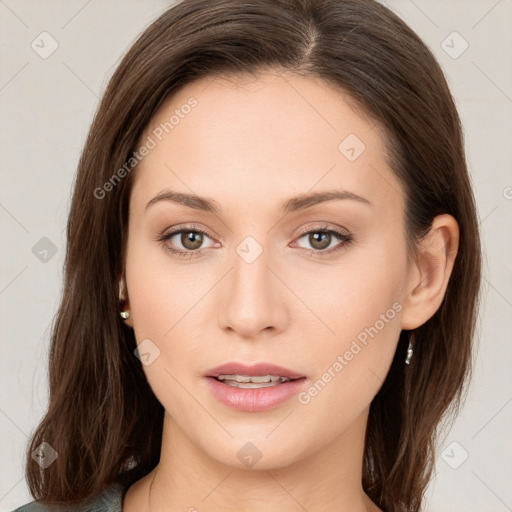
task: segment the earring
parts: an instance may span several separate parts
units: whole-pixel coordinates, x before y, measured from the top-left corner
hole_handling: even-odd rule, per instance
[[[119,282],[119,300],[120,302],[124,301],[123,292],[123,282],[121,279]],[[121,311],[120,314],[121,318],[126,319],[130,318],[130,314],[129,310],[123,310],[125,311]]]
[[[413,354],[413,346],[411,341],[409,341],[406,358],[404,363],[409,365]]]

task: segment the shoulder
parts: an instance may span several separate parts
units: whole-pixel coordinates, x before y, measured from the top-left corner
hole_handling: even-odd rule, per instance
[[[89,500],[82,503],[70,505],[55,505],[51,506],[42,504],[35,501],[25,504],[11,512],[122,512],[122,502],[124,494],[127,488],[119,483],[114,483],[107,487],[104,491],[95,498]]]

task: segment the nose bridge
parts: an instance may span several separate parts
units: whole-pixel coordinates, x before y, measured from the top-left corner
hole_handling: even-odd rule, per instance
[[[258,239],[254,236],[247,236],[236,247],[233,256],[233,269],[230,275],[224,314],[224,326],[228,326],[243,336],[251,337],[268,328],[280,328],[279,322],[283,319],[283,306],[276,292],[276,279],[269,267],[271,266],[270,250],[267,243],[269,239],[261,234]]]

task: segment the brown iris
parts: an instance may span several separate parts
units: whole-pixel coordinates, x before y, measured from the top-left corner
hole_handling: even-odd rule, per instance
[[[330,245],[331,237],[332,235],[329,233],[317,232],[313,232],[309,234],[309,241],[314,249],[324,249]]]
[[[186,249],[192,250],[196,250],[202,245],[203,241],[203,234],[198,232],[192,231],[184,231],[181,235],[180,241]]]

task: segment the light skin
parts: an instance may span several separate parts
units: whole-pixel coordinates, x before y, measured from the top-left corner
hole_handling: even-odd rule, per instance
[[[384,135],[377,124],[355,109],[345,93],[319,80],[270,70],[253,79],[204,78],[184,87],[160,106],[141,141],[193,96],[199,102],[140,162],[133,177],[125,270],[127,324],[134,329],[137,343],[149,338],[160,351],[159,357],[143,368],[154,393],[165,409],[161,460],[156,469],[130,487],[123,502],[124,512],[147,511],[149,497],[151,512],[208,511],[284,512],[363,512],[380,510],[362,490],[361,477],[365,433],[370,405],[391,366],[401,329],[412,330],[426,322],[441,305],[457,251],[459,231],[456,220],[447,214],[437,216],[415,259],[407,258],[403,190],[386,160]],[[229,361],[248,363],[272,362],[307,376],[304,391],[314,384],[365,329],[384,316],[388,320],[368,342],[306,405],[295,397],[266,412],[242,412],[222,404],[210,393],[204,375],[209,369]],[[334,199],[283,214],[280,206],[294,196],[331,190],[348,191],[368,200]],[[147,203],[165,189],[215,200],[219,213],[205,212],[163,199],[146,208]],[[162,243],[155,240],[175,227],[194,232],[192,225],[207,232],[202,244],[177,235]],[[351,162],[338,146],[351,133],[367,147]],[[236,249],[250,235],[263,252],[249,264]],[[236,455],[249,442],[256,446],[262,458],[250,469]],[[325,227],[353,235],[350,244],[331,234],[322,245],[312,234],[326,232]],[[168,246],[189,253],[183,258],[169,252]]]

